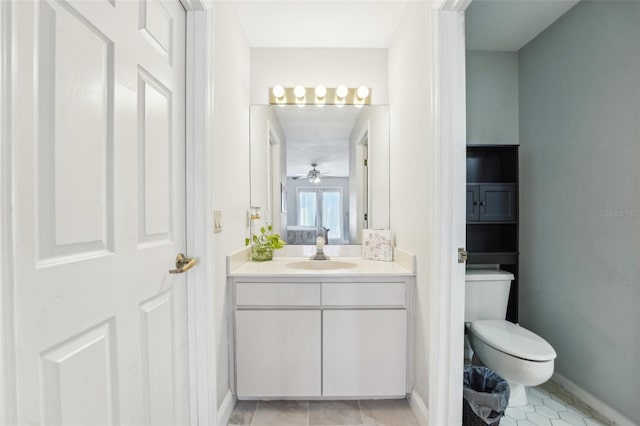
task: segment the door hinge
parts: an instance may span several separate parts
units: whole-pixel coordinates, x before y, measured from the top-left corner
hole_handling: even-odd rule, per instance
[[[364,166],[367,167],[368,165],[368,159],[365,158],[364,161]]]
[[[458,263],[464,263],[467,261],[468,257],[468,252],[463,248],[458,248]]]
[[[365,213],[364,216],[364,220],[367,221],[368,221],[368,213]]]

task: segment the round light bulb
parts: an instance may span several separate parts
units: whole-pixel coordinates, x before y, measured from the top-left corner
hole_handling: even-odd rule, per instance
[[[336,96],[339,98],[344,98],[347,96],[348,92],[347,86],[341,85],[337,87],[336,92]]]
[[[284,88],[280,85],[277,85],[272,88],[272,92],[275,98],[279,99],[283,97],[285,93],[285,92]]]
[[[324,98],[326,94],[327,91],[325,86],[323,85],[317,85],[315,88],[315,94],[317,98]]]
[[[305,88],[301,85],[297,85],[294,89],[294,94],[296,98],[304,98],[306,92]]]
[[[358,98],[362,99],[366,99],[369,94],[369,88],[365,86],[362,86],[358,88],[357,93]]]

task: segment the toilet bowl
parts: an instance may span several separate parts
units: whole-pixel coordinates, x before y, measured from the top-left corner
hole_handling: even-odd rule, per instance
[[[466,274],[466,294],[465,317],[470,346],[477,358],[486,366],[507,380],[510,386],[509,406],[520,406],[527,405],[525,386],[536,386],[548,380],[553,374],[556,352],[548,342],[536,334],[524,328],[505,320],[509,291],[513,274],[495,269],[468,270]]]
[[[541,337],[526,329],[505,320],[479,320],[471,323],[467,329],[471,347],[476,355],[483,364],[506,379],[510,386],[510,393],[509,406],[520,406],[527,405],[525,386],[535,386],[545,382],[551,378],[554,370],[554,361],[556,354],[552,346]]]

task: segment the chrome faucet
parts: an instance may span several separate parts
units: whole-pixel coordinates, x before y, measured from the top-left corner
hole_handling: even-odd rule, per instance
[[[316,240],[316,252],[314,255],[310,257],[310,260],[330,260],[330,257],[326,256],[323,251],[324,245],[325,245],[325,241],[323,237],[322,236],[318,236]]]

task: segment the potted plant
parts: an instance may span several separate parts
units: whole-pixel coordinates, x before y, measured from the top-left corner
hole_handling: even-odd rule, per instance
[[[252,237],[245,240],[246,245],[251,245],[251,260],[256,261],[263,261],[272,260],[273,256],[273,250],[282,248],[286,243],[281,239],[279,234],[274,234],[272,226],[270,225],[266,227],[260,227],[260,234],[256,235],[252,233]]]

